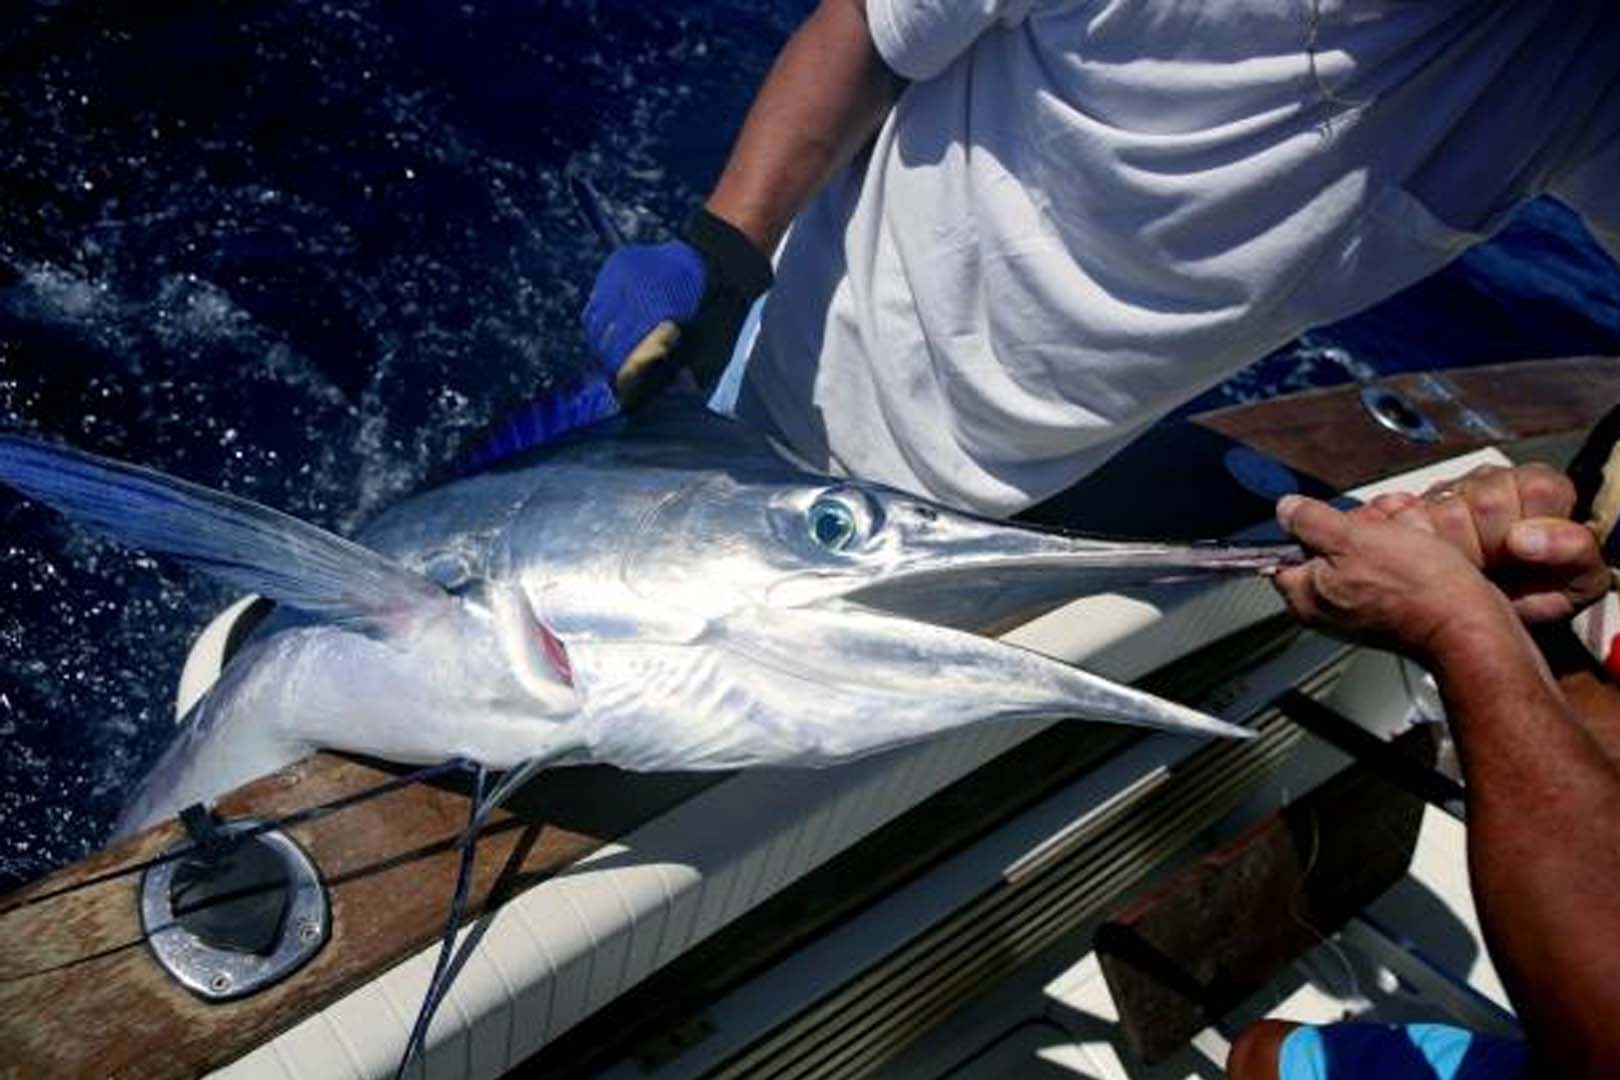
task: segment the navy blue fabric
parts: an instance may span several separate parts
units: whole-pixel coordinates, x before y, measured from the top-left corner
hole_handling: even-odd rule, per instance
[[[602,266],[582,316],[588,345],[610,377],[615,376],[631,352],[649,332],[665,320],[683,324],[693,319],[706,290],[707,276],[703,255],[682,240],[663,244],[628,246],[613,253]]]
[[[1279,1080],[1476,1080],[1519,1080],[1529,1075],[1529,1050],[1524,1042],[1442,1024],[1381,1024],[1352,1022],[1296,1028],[1283,1042],[1279,1062]]]

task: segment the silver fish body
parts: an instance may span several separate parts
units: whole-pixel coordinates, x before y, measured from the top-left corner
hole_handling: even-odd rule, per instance
[[[325,747],[416,763],[463,755],[500,769],[538,758],[555,763],[596,761],[639,770],[831,765],[981,721],[1069,716],[1211,735],[1244,736],[1242,729],[969,630],[1120,582],[1264,571],[1300,557],[1293,546],[1184,545],[1104,541],[977,518],[886,487],[798,471],[745,428],[671,399],[495,469],[412,497],[384,513],[351,544],[265,509],[134,468],[14,439],[0,440],[0,478],[114,538],[175,555],[282,602],[189,716],[180,736],[131,800],[120,828],[135,829]],[[131,524],[157,502],[169,518]]]

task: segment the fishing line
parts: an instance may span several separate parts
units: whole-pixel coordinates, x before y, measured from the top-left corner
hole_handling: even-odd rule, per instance
[[[1289,899],[1289,913],[1291,918],[1315,937],[1335,956],[1342,968],[1347,979],[1348,999],[1353,1002],[1357,1000],[1368,1001],[1362,993],[1358,976],[1349,957],[1342,947],[1301,915],[1297,904],[1304,895],[1310,875],[1315,866],[1321,851],[1319,820],[1314,806],[1308,813],[1311,826],[1311,840],[1309,854],[1298,884]]]
[[[394,1077],[400,1080],[417,1055],[423,1053],[430,1024],[454,980],[457,969],[456,935],[467,911],[478,840],[491,814],[553,759],[549,756],[526,759],[508,771],[488,795],[484,794],[488,771],[481,762],[459,757],[391,779],[366,790],[318,804],[216,839],[225,851],[273,829],[310,821],[411,785],[454,772],[469,771],[473,775],[467,824],[457,844],[461,851],[455,887],[440,940],[440,953]],[[195,842],[181,848],[29,899],[0,911],[0,917],[38,903],[202,852],[207,845]],[[36,976],[42,972],[35,971],[0,979],[0,983]],[[209,853],[218,858],[220,849]]]
[[[396,777],[370,788],[290,813],[279,818],[268,820],[229,835],[225,840],[232,846],[270,831],[311,821],[420,782],[425,782],[450,773],[483,767],[465,758],[458,757]],[[194,843],[148,859],[111,870],[87,879],[16,902],[0,910],[0,918],[18,910],[174,861],[187,858],[202,851],[203,845]]]
[[[493,808],[484,798],[485,770],[481,764],[474,763],[473,784],[467,825],[460,842],[461,854],[455,887],[441,939],[439,956],[395,1074],[396,1080],[401,1080],[416,1054],[425,1050],[425,1040],[430,1022],[449,987],[449,972],[455,952],[455,937],[466,909],[478,837],[484,820]]]
[[[408,1067],[417,1055],[425,1052],[425,1041],[431,1021],[449,990],[460,967],[454,939],[466,912],[477,841],[490,815],[538,772],[554,759],[555,754],[526,759],[506,772],[487,797],[482,794],[486,775],[483,765],[474,763],[474,789],[471,800],[468,823],[461,842],[462,851],[456,887],[441,938],[440,953],[395,1075],[395,1080],[402,1080]]]

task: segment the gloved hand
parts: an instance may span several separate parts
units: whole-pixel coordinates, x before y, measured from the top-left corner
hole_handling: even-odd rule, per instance
[[[683,240],[659,245],[638,245],[619,249],[604,263],[582,316],[588,344],[611,378],[621,404],[630,409],[668,383],[682,366],[691,368],[702,386],[709,387],[718,379],[751,303],[771,285],[771,263],[738,229],[701,208],[688,220]]]
[[[679,341],[679,326],[693,320],[707,288],[707,272],[702,254],[683,240],[656,245],[631,245],[613,252],[601,268],[582,317],[588,342],[606,372],[616,383],[622,375],[633,378],[641,369],[667,356]]]

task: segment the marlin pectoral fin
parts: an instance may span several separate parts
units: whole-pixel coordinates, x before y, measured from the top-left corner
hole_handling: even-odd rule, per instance
[[[177,558],[239,588],[261,594],[310,614],[367,628],[388,629],[453,602],[435,583],[351,541],[259,504],[135,466],[17,436],[0,436],[0,481],[57,510],[93,532],[130,547]]]
[[[1035,717],[1099,720],[1192,735],[1248,738],[1254,733],[1199,711],[1110,680],[1048,656],[992,638],[835,603],[820,608],[761,612],[750,624],[751,633],[731,644],[732,651],[826,690],[823,711],[834,696],[883,703],[885,730],[855,726],[824,735],[822,741],[863,750],[882,749],[886,732],[905,740],[989,719]]]
[[[1245,739],[1253,737],[1254,731],[1216,718],[1200,711],[1075,668],[1076,678],[1089,683],[1096,717],[1130,725],[1146,727],[1175,733],[1202,736],[1215,736]]]

